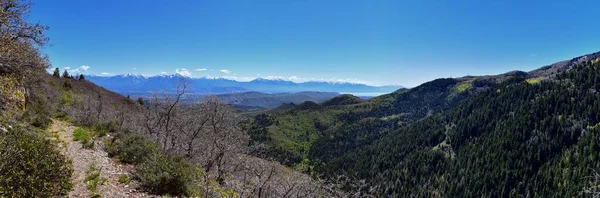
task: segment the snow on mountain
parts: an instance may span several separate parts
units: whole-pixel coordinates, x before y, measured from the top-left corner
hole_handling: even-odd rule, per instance
[[[255,91],[267,93],[290,93],[306,91],[333,92],[351,92],[355,93],[366,92],[392,92],[403,87],[399,86],[372,86],[363,84],[346,82],[338,82],[310,81],[298,83],[283,79],[271,79],[259,78],[249,81],[238,81],[224,78],[210,77],[189,77],[178,74],[164,74],[153,76],[149,76],[137,74],[124,74],[122,75],[105,76],[89,75],[86,79],[105,88],[121,93],[151,93],[154,91],[161,91],[174,92],[182,79],[186,81],[190,84],[188,91],[195,94],[217,94],[236,93],[250,91]]]

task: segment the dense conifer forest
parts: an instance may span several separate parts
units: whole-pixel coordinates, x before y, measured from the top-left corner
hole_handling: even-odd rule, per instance
[[[462,79],[439,79],[410,90],[405,90],[356,105],[333,108],[320,107],[315,110],[290,112],[279,115],[258,115],[251,124],[251,128],[266,134],[256,141],[271,143],[273,153],[289,150],[286,144],[278,144],[277,135],[285,135],[281,129],[287,125],[302,126],[294,116],[314,118],[307,128],[314,131],[306,136],[316,136],[314,141],[297,141],[311,144],[306,155],[297,155],[298,159],[277,158],[284,155],[272,155],[276,158],[297,166],[293,162],[306,163],[304,171],[326,178],[334,179],[342,175],[365,181],[377,196],[426,197],[436,196],[453,197],[472,196],[511,197],[519,195],[527,197],[564,197],[581,196],[596,185],[592,175],[600,169],[598,161],[599,153],[600,91],[600,65],[596,59],[582,63],[569,70],[550,77],[530,77],[526,74],[505,75],[502,80]],[[407,107],[398,107],[411,97],[420,99],[407,104],[420,104]],[[356,113],[361,107],[366,110]],[[420,92],[426,93],[413,97]],[[378,107],[364,108],[369,105]],[[400,110],[407,113],[394,112]]]

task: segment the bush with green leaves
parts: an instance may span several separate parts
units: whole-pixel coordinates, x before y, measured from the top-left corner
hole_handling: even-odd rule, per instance
[[[120,176],[118,182],[119,180],[119,183],[125,184],[129,184],[131,182],[131,178],[130,178],[126,175],[125,174]]]
[[[102,124],[103,123],[97,123],[92,127],[93,133],[94,131],[94,136],[100,137],[104,137],[105,136],[110,132],[115,132],[117,127],[117,123],[116,120],[112,119],[107,122]]]
[[[52,121],[50,117],[49,103],[45,96],[40,94],[37,94],[32,98],[30,107],[29,107],[22,117],[25,121],[29,122],[33,126],[39,128],[44,129],[48,128]]]
[[[69,122],[73,119],[64,111],[60,110],[56,112],[54,116],[55,118],[60,120],[63,121]]]
[[[50,115],[45,115],[41,113],[37,112],[34,111],[29,109],[23,116],[23,120],[25,120],[29,122],[32,126],[42,129],[47,129],[52,122],[52,121],[49,116]]]
[[[64,156],[47,140],[40,135],[25,129],[13,129],[0,135],[0,197],[45,197],[66,196],[72,187],[71,180],[72,170],[70,161]]]
[[[120,160],[121,162],[131,164],[138,164],[143,162],[149,156],[159,151],[158,147],[154,143],[143,136],[127,132],[116,133],[114,138],[105,142],[105,148],[110,157],[114,157]]]
[[[106,183],[107,179],[100,176],[101,174],[101,170],[97,168],[95,164],[91,164],[86,172],[86,176],[84,180],[85,185],[86,183],[86,187],[93,195],[93,197],[100,197],[100,194],[96,191],[98,184],[102,185]]]
[[[93,149],[94,145],[93,135],[88,129],[80,127],[79,127],[74,131],[73,135],[73,139],[74,141],[78,141],[82,144],[83,148],[89,149]]]
[[[197,196],[199,191],[197,182],[202,172],[192,164],[186,161],[183,157],[155,152],[143,162],[136,166],[135,177],[140,183],[140,186],[145,190],[149,192],[162,195],[167,194],[175,196]]]
[[[118,159],[123,163],[134,164],[138,164],[143,162],[149,156],[159,151],[158,146],[143,136],[127,132],[116,133],[114,138],[105,142],[105,148],[107,153],[109,157],[114,157]]]

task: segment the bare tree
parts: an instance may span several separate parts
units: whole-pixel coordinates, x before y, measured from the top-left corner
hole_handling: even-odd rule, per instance
[[[16,41],[30,42],[34,44],[42,46],[46,44],[49,39],[43,35],[43,31],[48,30],[48,26],[45,26],[38,23],[33,24],[25,21],[29,14],[32,3],[28,1],[18,0],[0,0],[0,38],[5,41],[11,40]],[[5,45],[8,43],[2,43]]]
[[[28,1],[14,0],[0,0],[0,73],[12,73],[20,75],[24,75],[42,71],[50,66],[47,57],[41,55],[35,46],[43,46],[50,40],[42,33],[49,28],[38,23],[33,24],[26,21],[28,15],[32,4]]]
[[[38,23],[33,24],[26,21],[28,15],[32,4],[28,1],[14,0],[0,0],[0,75],[11,75],[20,81],[19,85],[25,88],[25,106],[29,105],[29,101],[35,96],[30,91],[35,83],[39,81],[39,77],[38,73],[41,73],[50,66],[47,56],[43,56],[36,47],[43,47],[49,39],[42,33],[49,28]],[[0,100],[4,97],[0,92]]]
[[[248,136],[241,128],[241,117],[237,115],[232,107],[213,96],[208,96],[199,101],[191,103],[182,102],[186,97],[186,89],[188,85],[183,82],[179,85],[176,94],[156,94],[151,98],[143,115],[139,118],[139,122],[148,137],[153,138],[165,151],[183,156],[204,169],[203,183],[205,196],[216,195],[224,189],[233,190],[243,197],[293,197],[348,196],[363,195],[359,193],[342,193],[339,187],[325,182],[315,181],[307,175],[294,171],[277,163],[246,155],[248,151]]]
[[[235,154],[245,152],[248,138],[239,125],[240,120],[232,108],[215,97],[209,96],[198,102],[190,104],[182,104],[187,92],[188,83],[183,79],[177,89],[175,94],[162,93],[154,95],[151,100],[148,109],[145,113],[141,125],[143,125],[147,134],[155,139],[161,146],[164,151],[182,155],[202,166],[208,172],[214,172],[215,177],[218,182],[222,183],[225,175],[229,172],[228,165],[232,160],[229,159]]]
[[[244,153],[248,139],[246,135],[241,129],[238,124],[239,120],[238,116],[234,113],[233,109],[215,97],[206,97],[202,103],[207,106],[204,108],[206,111],[207,127],[205,131],[204,137],[199,145],[201,153],[204,159],[199,160],[203,165],[208,173],[214,168],[217,173],[217,181],[222,182],[223,178],[222,178],[226,171],[226,165],[233,155],[239,153]]]
[[[186,93],[188,84],[184,79],[180,79],[180,84],[178,85],[176,93],[174,95],[164,92],[160,95],[155,93],[151,100],[148,111],[144,115],[145,119],[142,124],[145,128],[145,132],[156,140],[165,152],[176,152],[175,150],[179,142],[177,141],[178,135],[175,133],[177,129],[176,123],[180,112],[182,110],[181,103]]]
[[[595,198],[596,198],[600,197],[600,174],[594,170],[592,175],[587,177],[590,181],[588,185],[584,188],[582,192],[586,194],[590,195]]]

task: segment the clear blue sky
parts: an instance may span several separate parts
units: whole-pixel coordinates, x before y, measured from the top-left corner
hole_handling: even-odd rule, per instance
[[[108,73],[113,74],[133,73],[153,75],[163,72],[189,74],[193,76],[225,76],[244,80],[258,77],[279,76],[299,81],[313,79],[361,81],[376,85],[393,84],[414,86],[436,78],[470,75],[495,74],[517,69],[526,71],[558,61],[600,50],[600,41],[597,9],[600,8],[600,1],[584,0],[560,1],[507,1],[414,0],[410,1],[388,0],[242,0],[238,1],[220,0],[94,0],[71,1],[61,0],[47,1],[36,0],[30,19],[51,26],[49,34],[52,46],[44,49],[55,67],[76,69],[84,65],[90,67],[83,73],[90,74]]]

